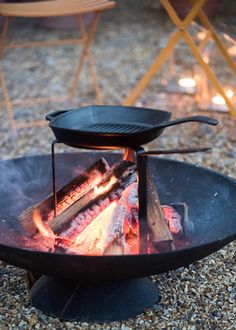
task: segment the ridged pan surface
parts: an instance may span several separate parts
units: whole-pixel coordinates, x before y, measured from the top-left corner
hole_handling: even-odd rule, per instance
[[[125,147],[123,146],[135,147],[149,142],[157,137],[162,133],[163,129],[158,129],[154,132],[149,130],[155,126],[168,121],[171,117],[171,113],[166,111],[131,107],[115,106],[88,106],[66,111],[56,112],[48,115],[47,118],[51,122],[49,124],[58,140],[66,144],[74,146],[93,146],[94,148],[109,147]]]
[[[212,253],[236,238],[236,184],[235,180],[209,170],[192,165],[156,157],[150,157],[148,163],[155,184],[158,188],[162,204],[182,202],[188,204],[189,214],[189,220],[192,225],[185,230],[185,236],[179,243],[175,251],[164,253],[147,254],[131,256],[94,256],[72,255],[57,253],[41,252],[23,247],[24,235],[19,223],[18,216],[27,208],[43,199],[51,193],[51,160],[50,155],[12,159],[0,162],[0,259],[17,266],[42,274],[76,280],[116,279],[138,277],[161,273],[187,265]],[[103,155],[111,165],[122,156],[116,153],[82,152],[73,154],[56,154],[58,187],[61,187]]]

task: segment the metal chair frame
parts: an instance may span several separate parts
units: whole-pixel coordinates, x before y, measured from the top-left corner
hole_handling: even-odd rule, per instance
[[[204,71],[218,93],[222,96],[234,119],[236,119],[236,109],[231,100],[227,96],[215,74],[203,57],[201,51],[203,44],[197,46],[192,37],[188,32],[188,28],[191,22],[197,17],[198,17],[200,21],[208,31],[208,37],[211,36],[219,50],[225,59],[232,71],[236,76],[236,64],[228,53],[225,47],[211,23],[202,9],[206,1],[207,0],[188,0],[192,7],[187,16],[182,20],[181,20],[168,0],[160,0],[172,21],[176,27],[176,29],[171,36],[168,41],[165,48],[160,52],[146,72],[133,89],[124,102],[124,105],[128,106],[134,103],[147,86],[151,80],[172,53],[176,44],[179,42],[180,38],[183,38],[194,56]]]

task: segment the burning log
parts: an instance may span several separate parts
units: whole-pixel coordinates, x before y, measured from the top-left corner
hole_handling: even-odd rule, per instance
[[[53,195],[29,209],[21,215],[21,220],[25,227],[30,223],[33,234],[26,242],[25,247],[43,251],[61,251],[72,254],[89,255],[113,255],[138,254],[140,250],[140,243],[144,245],[143,253],[169,251],[174,249],[172,232],[174,236],[182,234],[181,215],[170,205],[161,205],[153,180],[149,172],[145,170],[141,178],[145,178],[145,183],[139,191],[146,193],[138,199],[137,171],[135,163],[125,160],[119,161],[110,168],[104,159],[100,159],[85,172],[56,193],[59,201],[57,208],[60,214],[53,219]],[[146,208],[143,219],[144,227],[140,226],[139,202]],[[184,220],[187,208],[180,204]],[[34,219],[35,227],[31,225]],[[142,239],[138,238],[142,233]]]
[[[87,192],[95,185],[99,184],[103,179],[105,174],[110,168],[105,159],[101,158],[91,166],[84,172],[78,176],[65,186],[57,192],[57,214],[59,214],[69,207],[72,204]],[[37,204],[29,208],[25,211],[19,216],[19,220],[24,228],[28,234],[32,236],[36,233],[36,229],[33,225],[32,219],[34,210],[38,210],[44,222],[46,221],[52,220],[54,213],[54,199],[52,194],[45,199]]]
[[[137,183],[133,183],[124,190],[119,200],[114,201],[104,210],[80,233],[76,237],[71,245],[66,250],[67,253],[88,255],[99,255],[130,254],[129,246],[126,242],[125,237],[125,227],[124,225],[125,221],[129,216],[130,208],[137,206]],[[133,196],[133,198],[129,197]]]
[[[56,238],[50,227],[43,223],[41,216],[38,210],[34,208],[33,213],[33,217],[37,230],[38,228],[38,233],[32,238],[27,238],[25,243],[25,247],[42,251],[53,252],[54,250],[55,242],[55,238]]]
[[[173,238],[169,228],[167,220],[163,212],[157,192],[152,178],[149,172],[147,174],[147,221],[148,227],[150,231],[151,236],[150,238],[152,243],[158,251],[162,251],[161,252],[174,250]]]
[[[136,181],[136,169],[133,163],[126,161],[117,162],[106,175],[102,182],[89,191],[76,202],[59,215],[50,221],[49,224],[54,233],[59,234],[62,236],[72,238],[80,232],[93,220],[98,216],[101,211],[102,211],[115,200],[117,200],[122,195],[123,191],[127,186]]]

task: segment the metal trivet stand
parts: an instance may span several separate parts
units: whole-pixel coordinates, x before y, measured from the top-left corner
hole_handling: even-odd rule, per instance
[[[69,321],[94,322],[117,321],[127,319],[141,313],[146,309],[151,307],[159,301],[159,295],[156,285],[148,277],[139,278],[112,280],[107,281],[96,279],[93,281],[80,281],[76,282],[62,279],[55,278],[43,275],[33,285],[30,292],[31,301],[34,306],[50,316]],[[186,149],[182,150],[178,149],[169,150],[151,151],[146,152],[140,147],[136,149],[125,149],[125,158],[136,162],[139,181],[138,187],[139,211],[140,232],[145,233],[147,229],[146,220],[146,216],[147,212],[145,200],[146,196],[146,177],[147,159],[149,155],[169,154],[178,153],[187,153],[203,151],[207,151],[211,148]],[[64,143],[54,139],[51,144],[51,157],[54,205],[54,214],[56,215],[57,198],[56,189],[55,148],[55,144]],[[143,242],[140,247],[141,254],[146,252],[146,246]],[[122,256],[113,256],[115,258]]]

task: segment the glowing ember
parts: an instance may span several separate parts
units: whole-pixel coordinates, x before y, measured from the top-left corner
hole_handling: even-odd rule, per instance
[[[68,252],[72,253],[75,252],[78,254],[91,255],[102,255],[105,249],[106,245],[106,240],[108,232],[108,228],[110,224],[110,221],[117,206],[117,202],[115,201],[108,206],[105,210],[100,213],[98,217],[89,224],[83,231],[80,235],[79,234],[73,243],[74,247],[72,247]]]
[[[112,245],[112,253],[114,253],[114,243],[116,254],[131,254],[138,253],[139,240],[138,237],[138,227],[133,218],[134,214],[133,213],[135,207],[137,209],[138,198],[137,200],[137,184],[133,183],[124,190],[120,199],[113,202],[104,210],[75,238],[73,242],[67,250],[68,253],[71,253],[87,255],[97,255],[110,254],[111,248]]]
[[[106,185],[96,186],[94,188],[95,193],[98,195],[100,195],[108,191],[117,181],[116,177],[114,176],[112,176],[110,180]]]

